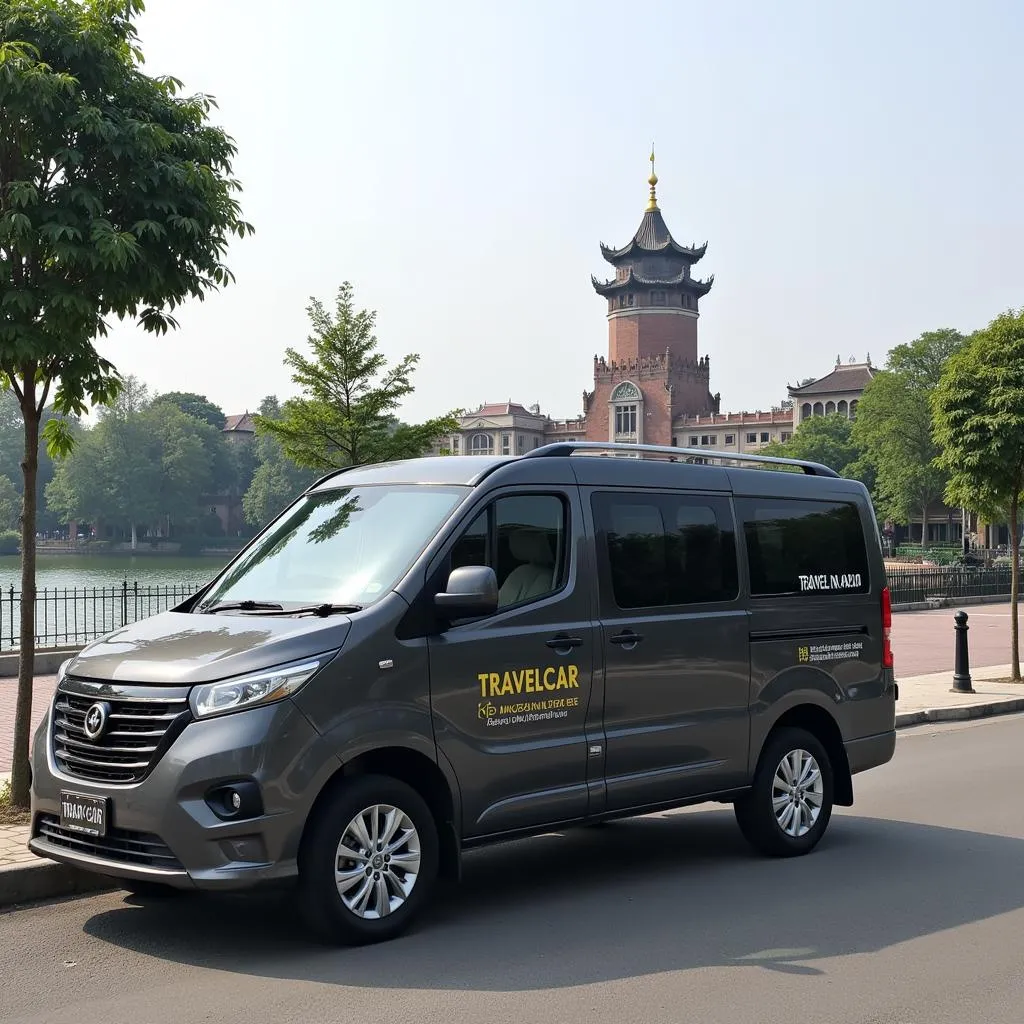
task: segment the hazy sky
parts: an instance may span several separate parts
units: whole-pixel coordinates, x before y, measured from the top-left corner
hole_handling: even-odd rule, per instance
[[[644,213],[650,142],[656,143],[660,204],[677,241],[710,242],[699,271],[717,278],[701,309],[700,348],[711,357],[712,387],[728,410],[765,408],[785,397],[786,383],[828,372],[838,354],[881,361],[890,347],[934,327],[975,328],[1008,307],[1024,304],[1024,138],[1020,128],[1024,78],[1024,4],[1017,2],[793,2],[542,0],[393,0],[385,4],[322,0],[150,0],[140,27],[150,73],[171,73],[219,101],[218,121],[237,139],[244,211],[257,233],[234,246],[229,257],[238,284],[180,312],[181,329],[167,340],[121,326],[102,347],[124,373],[135,373],[156,389],[203,391],[229,413],[255,408],[263,395],[294,391],[281,362],[285,347],[305,345],[309,296],[331,301],[340,282],[351,280],[358,305],[378,310],[378,335],[385,354],[421,353],[416,394],[403,411],[409,419],[510,397],[558,416],[576,416],[592,379],[592,356],[607,350],[605,303],[591,289],[590,274],[607,275],[597,243],[626,244]]]

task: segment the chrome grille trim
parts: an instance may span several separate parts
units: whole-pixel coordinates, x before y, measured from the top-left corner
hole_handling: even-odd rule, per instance
[[[133,785],[143,780],[191,718],[188,702],[188,688],[141,686],[105,683],[70,678],[64,680],[54,697],[51,721],[51,750],[57,770],[70,777],[108,785]],[[107,704],[110,710],[107,727],[99,739],[93,741],[86,736],[84,726],[87,710],[98,701]]]

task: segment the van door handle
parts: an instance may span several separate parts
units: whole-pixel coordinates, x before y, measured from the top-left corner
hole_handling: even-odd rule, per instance
[[[622,646],[627,650],[635,648],[637,644],[643,640],[643,636],[630,630],[626,631],[611,637],[609,642]]]
[[[575,647],[581,646],[583,642],[582,638],[564,635],[560,635],[545,641],[546,646],[560,652],[567,652]]]

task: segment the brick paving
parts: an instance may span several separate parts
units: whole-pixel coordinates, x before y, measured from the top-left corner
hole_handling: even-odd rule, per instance
[[[28,836],[28,826],[0,825],[0,867],[7,867],[23,863],[34,863],[40,860],[27,849]]]
[[[932,611],[896,613],[893,618],[892,636],[897,676],[920,676],[952,669],[954,657],[953,617],[957,608]],[[968,615],[970,656],[971,666],[1007,665],[1010,661],[1010,604],[1000,604],[969,606],[963,609]]]
[[[12,762],[13,752],[13,733],[17,694],[17,680],[4,678],[0,680],[0,774],[8,773]],[[33,706],[32,727],[33,731],[43,716],[54,691],[56,679],[55,675],[35,677],[33,689]]]

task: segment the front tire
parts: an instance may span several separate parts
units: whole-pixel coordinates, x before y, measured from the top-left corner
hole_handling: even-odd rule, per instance
[[[741,832],[754,849],[767,856],[789,857],[807,854],[818,844],[827,829],[833,808],[834,772],[824,745],[810,732],[797,728],[785,728],[770,736],[760,759],[751,790],[735,802],[735,813]]]
[[[439,859],[439,839],[433,815],[424,800],[409,785],[387,776],[366,775],[342,783],[323,803],[310,825],[299,855],[299,899],[305,922],[320,939],[331,944],[358,945],[391,940],[406,930],[428,901],[436,881]]]

